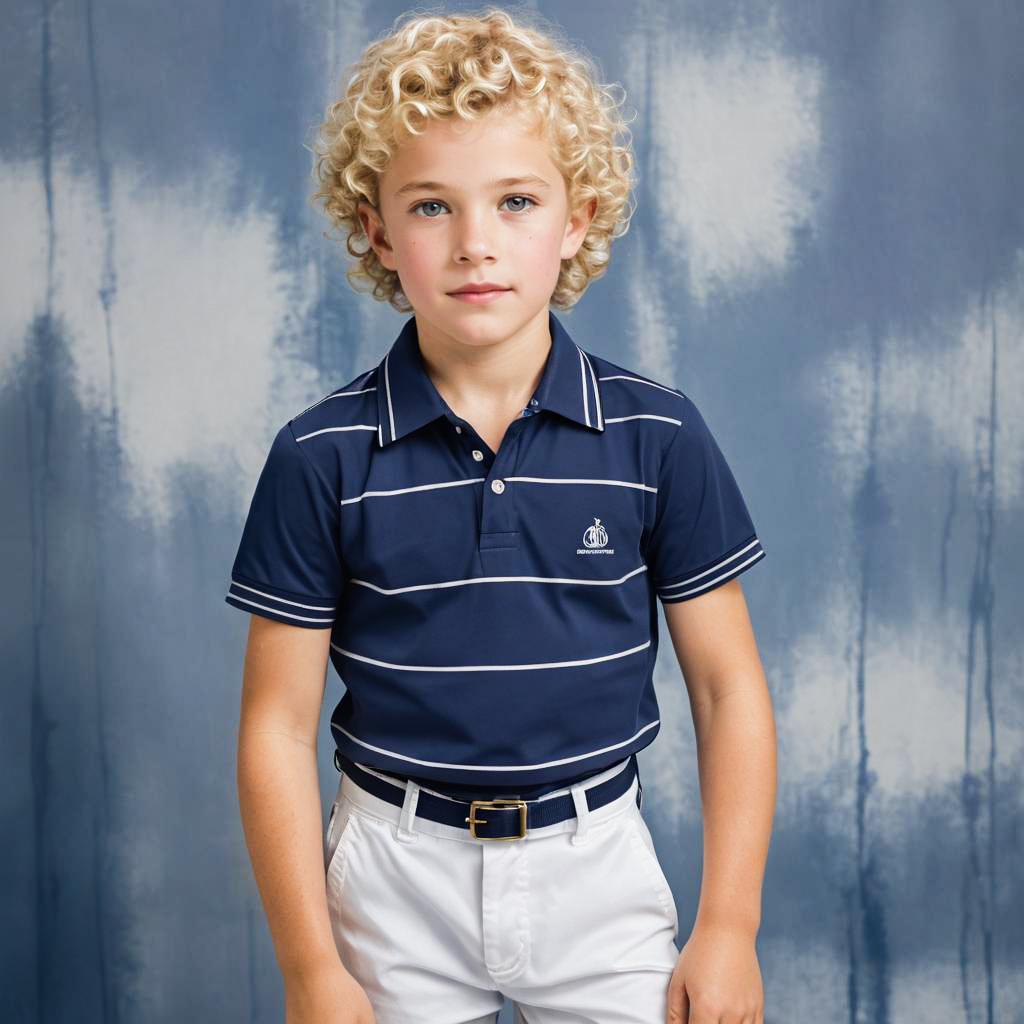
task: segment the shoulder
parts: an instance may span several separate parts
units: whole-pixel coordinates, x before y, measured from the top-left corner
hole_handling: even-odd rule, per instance
[[[376,366],[359,374],[347,383],[329,392],[289,419],[280,429],[278,436],[281,441],[294,440],[294,445],[321,474],[335,485],[339,482],[342,466],[342,453],[353,448],[366,447],[376,438],[378,425],[376,383]],[[361,443],[354,446],[352,442],[358,438]]]
[[[294,416],[288,421],[297,439],[334,427],[350,426],[365,420],[371,412],[376,420],[376,366],[359,374],[346,384],[331,391]]]
[[[339,436],[351,431],[375,433],[377,429],[376,367],[362,372],[346,384],[331,391],[291,418],[287,424],[297,442],[306,447],[308,452],[319,451],[329,444],[338,442]]]
[[[586,356],[594,367],[598,380],[605,419],[611,421],[639,417],[661,421],[664,425],[664,437],[666,444],[670,442],[683,424],[692,421],[697,414],[696,406],[683,391],[662,380],[614,363],[603,357],[587,352]]]

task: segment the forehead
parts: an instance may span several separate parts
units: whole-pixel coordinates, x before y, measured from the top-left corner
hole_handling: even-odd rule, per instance
[[[388,166],[381,178],[387,197],[415,182],[429,181],[457,191],[489,187],[508,177],[539,176],[554,185],[560,175],[553,161],[550,142],[537,118],[525,111],[513,109],[495,109],[477,123],[456,119],[431,122],[420,135],[402,137]]]

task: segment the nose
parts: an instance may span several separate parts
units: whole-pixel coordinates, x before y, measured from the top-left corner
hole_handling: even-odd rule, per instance
[[[458,217],[455,244],[455,257],[460,261],[466,257],[475,263],[495,254],[494,247],[493,221],[486,211],[469,210]]]

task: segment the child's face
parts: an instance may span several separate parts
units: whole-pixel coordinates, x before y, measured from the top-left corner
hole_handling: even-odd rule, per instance
[[[501,340],[546,311],[564,259],[574,257],[585,236],[597,203],[571,219],[564,179],[551,159],[547,141],[532,130],[529,118],[516,111],[493,110],[482,122],[437,122],[399,148],[379,182],[379,215],[366,203],[359,204],[364,227],[383,265],[398,272],[402,289],[417,314],[446,333],[470,344]],[[491,282],[508,289],[488,302],[465,301],[450,294],[468,283]],[[531,176],[544,180],[500,185],[501,179]],[[414,182],[431,182],[431,187],[395,194]]]

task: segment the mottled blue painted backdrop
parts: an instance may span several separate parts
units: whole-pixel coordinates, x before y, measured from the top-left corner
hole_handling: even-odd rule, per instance
[[[604,1],[539,5],[627,88],[637,157],[639,210],[609,269],[565,322],[581,345],[684,389],[700,406],[738,477],[769,557],[743,580],[776,707],[780,789],[758,941],[770,1022],[1024,1022],[1022,861],[1024,390],[1024,13],[1019,3],[910,0],[901,3],[710,0],[624,4]],[[0,711],[3,910],[0,1021],[283,1021],[282,984],[241,834],[235,784],[235,751],[246,618],[222,600],[254,481],[278,425],[383,356],[403,318],[346,285],[343,250],[311,203],[309,142],[345,66],[405,8],[384,2],[10,2],[0,38],[0,385],[4,673]],[[671,644],[662,643],[658,682],[664,726],[641,758],[648,816],[688,934],[699,890],[701,829],[692,721]],[[331,669],[320,748],[325,806],[336,785],[326,721],[342,685]]]

